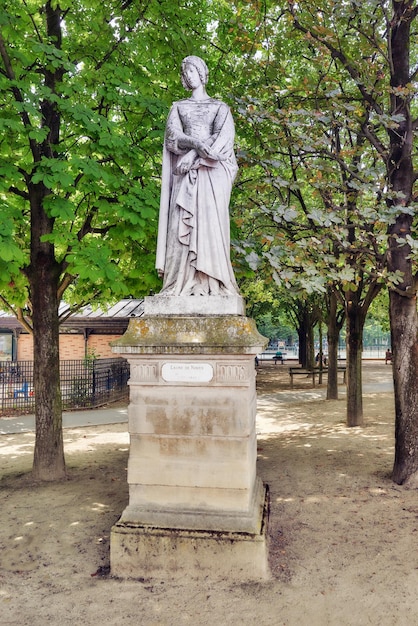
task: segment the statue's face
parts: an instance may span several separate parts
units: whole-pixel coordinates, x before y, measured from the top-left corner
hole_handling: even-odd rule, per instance
[[[201,78],[197,69],[194,65],[187,63],[184,69],[183,75],[185,80],[186,84],[192,89],[196,88],[202,84]]]

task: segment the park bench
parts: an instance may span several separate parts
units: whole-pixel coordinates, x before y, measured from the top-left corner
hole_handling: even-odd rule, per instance
[[[312,386],[315,387],[315,380],[316,376],[320,377],[320,375],[328,373],[328,368],[317,368],[309,369],[298,367],[289,367],[289,373],[291,380],[291,388],[293,388],[294,380],[294,376],[303,376],[307,378],[312,377]],[[346,366],[337,366],[337,372],[343,372],[343,383],[347,382],[346,381]]]
[[[278,356],[277,353],[275,353],[270,351],[266,351],[257,355],[256,359],[256,363],[257,365],[262,363],[263,362],[270,362],[272,361],[276,365],[278,361],[282,364],[284,364],[284,362],[287,358],[287,354],[286,352],[282,352],[282,356]]]
[[[284,361],[286,358],[286,353],[279,353],[281,354],[276,353],[273,357],[274,364],[277,365],[278,360],[282,365],[284,365]]]
[[[312,386],[315,387],[315,370],[297,367],[290,367],[289,369],[289,373],[291,380],[291,388],[293,388],[294,380],[294,376],[303,376],[307,378],[311,377],[312,379]]]

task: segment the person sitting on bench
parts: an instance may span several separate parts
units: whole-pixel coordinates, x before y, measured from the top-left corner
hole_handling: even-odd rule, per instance
[[[283,354],[281,351],[277,351],[275,356],[273,358],[275,365],[277,365],[277,361],[280,361],[283,366],[284,363]]]

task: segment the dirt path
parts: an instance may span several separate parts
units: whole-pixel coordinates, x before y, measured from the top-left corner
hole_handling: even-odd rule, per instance
[[[262,365],[258,375],[259,399],[258,421],[259,441],[259,474],[271,487],[271,580],[265,583],[239,584],[184,581],[119,581],[109,577],[109,530],[127,503],[126,466],[128,451],[128,435],[124,424],[65,430],[66,457],[71,476],[63,485],[32,485],[29,476],[33,446],[33,434],[5,435],[0,437],[1,478],[0,483],[0,625],[17,624],[24,626],[59,625],[193,626],[358,625],[400,626],[418,624],[418,553],[415,542],[418,537],[418,491],[395,486],[389,478],[393,460],[393,397],[391,391],[382,391],[390,382],[390,366],[372,363],[365,366],[365,388],[375,389],[365,394],[365,428],[347,429],[344,424],[345,400],[325,402],[322,389],[310,390],[303,381],[291,392],[285,368]]]

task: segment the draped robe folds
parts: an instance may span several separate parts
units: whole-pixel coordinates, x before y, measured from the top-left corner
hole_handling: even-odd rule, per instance
[[[209,98],[199,101],[188,99],[174,103],[168,116],[163,152],[162,185],[158,234],[156,267],[164,276],[162,295],[235,295],[239,293],[230,260],[230,237],[229,204],[232,185],[238,169],[233,149],[234,137],[234,123],[228,106],[217,100]],[[180,148],[184,135],[199,140],[212,149],[211,158],[202,158],[194,151],[194,160],[190,170],[185,174],[175,173],[181,158],[190,153],[190,148]]]

